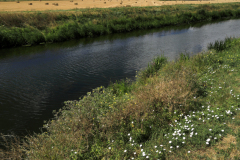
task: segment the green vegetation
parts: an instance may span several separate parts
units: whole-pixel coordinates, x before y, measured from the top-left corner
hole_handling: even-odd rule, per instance
[[[128,32],[139,29],[157,28],[165,26],[170,26],[182,24],[186,24],[202,21],[209,21],[232,18],[238,18],[240,15],[240,3],[230,3],[226,4],[193,5],[191,5],[159,6],[161,7],[140,7],[120,8],[98,9],[84,9],[65,11],[53,11],[31,12],[0,12],[0,48],[4,48],[25,45],[32,45],[49,42],[59,42],[84,37],[90,37],[121,32]]]
[[[67,101],[65,108],[55,113],[55,118],[44,125],[45,130],[43,133],[30,136],[21,141],[16,138],[7,150],[0,152],[0,158],[15,158],[24,157],[28,159],[185,159],[221,159],[232,158],[239,159],[240,151],[240,105],[239,101],[240,95],[240,73],[238,72],[240,68],[240,39],[227,38],[224,42],[218,42],[209,45],[210,50],[192,57],[182,54],[178,60],[174,62],[167,62],[165,57],[157,57],[146,69],[137,74],[137,80],[133,82],[125,81],[116,82],[112,84],[107,88],[99,87],[90,92],[85,96],[76,101]],[[219,49],[219,44],[224,44],[225,48]]]

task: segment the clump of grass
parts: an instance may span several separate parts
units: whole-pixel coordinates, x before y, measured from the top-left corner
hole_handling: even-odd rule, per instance
[[[141,80],[146,80],[144,79],[151,77],[149,76],[153,76],[156,72],[157,74],[157,71],[163,67],[163,64],[164,66],[167,62],[167,58],[163,56],[159,57],[158,57],[153,60],[149,65],[148,63],[148,67],[139,74],[139,78],[140,76]]]
[[[215,41],[214,43],[210,43],[208,46],[209,51],[211,49],[213,49],[219,52],[220,51],[226,50],[227,49],[231,47],[231,44],[234,44],[232,43],[234,40],[234,38],[228,37],[229,38],[225,38],[225,40],[221,41]]]
[[[129,79],[125,79],[127,80],[123,80],[117,81],[114,83],[111,82],[109,86],[107,87],[112,90],[113,94],[117,95],[115,96],[125,95],[123,94],[128,93],[132,91],[133,89],[133,85],[131,85],[131,80]]]

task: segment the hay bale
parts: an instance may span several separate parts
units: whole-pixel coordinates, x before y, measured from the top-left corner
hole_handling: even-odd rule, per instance
[[[32,5],[32,3],[28,3],[28,5]]]
[[[69,1],[72,2],[73,2],[73,0]]]
[[[52,5],[55,5],[55,3],[52,3]]]
[[[78,5],[78,3],[74,3],[74,5]]]
[[[16,1],[16,3],[20,3],[20,1],[18,1],[20,0]]]
[[[131,5],[126,5],[126,7],[131,7]]]
[[[45,3],[45,5],[49,5],[49,3]]]
[[[103,3],[106,4],[106,2]]]
[[[55,6],[58,6],[58,3],[55,3]]]

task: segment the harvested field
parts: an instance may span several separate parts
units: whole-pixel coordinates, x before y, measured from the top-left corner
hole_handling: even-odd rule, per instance
[[[240,2],[240,0],[213,0],[215,1],[210,0],[206,1],[207,0],[201,1],[168,1],[138,0],[74,0],[73,3],[69,0],[70,1],[19,1],[19,3],[15,2],[17,1],[11,2],[0,2],[0,12],[3,11],[33,11],[54,10],[64,10],[80,8],[103,8],[120,7],[124,7],[129,6],[133,7],[140,6],[157,6],[168,5],[189,4],[204,4],[219,3],[223,3]],[[53,4],[51,3],[56,3],[59,5],[46,5],[46,3]],[[29,3],[33,3],[30,6]]]

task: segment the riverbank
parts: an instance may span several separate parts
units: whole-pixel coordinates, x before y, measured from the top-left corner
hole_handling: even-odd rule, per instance
[[[28,137],[21,147],[16,143],[10,147],[16,147],[9,152],[0,152],[0,156],[4,157],[26,157],[30,159],[131,159],[188,159],[215,158],[219,159],[234,158],[238,159],[240,154],[239,150],[240,140],[239,128],[240,118],[239,98],[240,88],[239,57],[240,39],[227,39],[223,42],[217,42],[209,45],[210,50],[192,57],[182,54],[179,60],[173,62],[169,62],[163,57],[158,57],[149,65],[147,69],[139,73],[135,82],[122,81],[111,85],[107,88],[99,87],[88,93],[78,101],[71,101],[65,102],[66,107],[61,110],[57,113],[55,112],[56,117],[44,125],[45,133],[35,135]]]
[[[91,37],[108,34],[123,32],[129,32],[133,30],[136,30],[152,28],[158,28],[164,26],[177,25],[187,23],[192,23],[202,21],[209,21],[233,18],[237,18],[240,16],[239,3],[229,3],[227,4],[190,5],[160,6],[162,7],[132,7],[128,8],[86,9],[63,11],[21,12],[4,12],[0,13],[0,36],[2,37],[0,40],[0,48],[5,48],[19,46],[28,46],[47,43],[59,42],[86,37]]]

